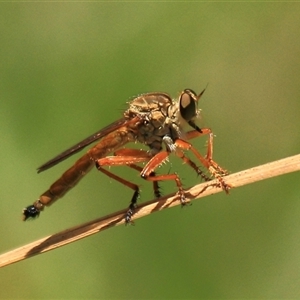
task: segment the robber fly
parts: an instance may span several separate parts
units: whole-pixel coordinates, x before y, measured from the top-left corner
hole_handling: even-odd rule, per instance
[[[34,203],[23,210],[23,219],[33,218],[38,216],[45,206],[50,206],[78,183],[89,170],[94,166],[101,172],[113,179],[128,187],[134,191],[128,210],[124,217],[126,223],[130,223],[135,210],[139,192],[138,185],[118,176],[103,167],[110,166],[127,166],[140,172],[140,176],[144,179],[152,182],[155,196],[160,197],[158,181],[171,180],[175,181],[178,191],[178,195],[182,205],[186,204],[185,195],[181,181],[177,173],[160,175],[155,173],[156,168],[166,161],[172,152],[192,168],[205,180],[210,180],[212,176],[218,180],[218,184],[227,194],[230,187],[222,178],[228,173],[212,160],[213,140],[212,131],[208,128],[200,128],[195,124],[195,120],[200,113],[198,107],[198,101],[204,93],[205,89],[198,95],[191,89],[186,89],[181,92],[177,101],[171,99],[168,94],[159,92],[147,93],[138,96],[128,103],[128,108],[124,113],[123,117],[80,142],[42,165],[38,169],[38,173],[50,168],[78,152],[88,145],[98,140],[100,141],[80,158],[57,180]],[[203,157],[187,140],[206,135],[208,139],[207,153]],[[191,151],[203,166],[207,169],[210,176],[208,176],[191,160],[184,154],[187,150]],[[130,142],[138,142],[149,147],[149,150],[143,150],[124,148],[123,146]],[[193,129],[185,132],[182,127],[188,125]],[[106,156],[111,152],[112,156]],[[139,165],[144,162],[143,166]]]

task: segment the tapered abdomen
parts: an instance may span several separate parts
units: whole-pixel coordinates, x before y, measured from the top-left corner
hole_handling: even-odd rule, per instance
[[[63,196],[81,180],[92,168],[95,164],[95,161],[107,155],[107,154],[116,150],[125,144],[129,142],[134,140],[132,133],[128,132],[125,127],[111,133],[105,137],[96,145],[92,148],[84,155],[79,159],[77,160],[75,164],[62,174],[62,176],[51,185],[49,189],[40,196],[36,203],[38,202],[43,205],[47,206],[51,205],[54,201]]]
[[[56,200],[61,197],[78,183],[88,171],[90,171],[94,164],[94,161],[90,157],[88,153],[87,153],[79,159],[73,166],[63,173],[61,177],[50,186],[50,188],[39,197],[39,200],[42,204],[47,206],[52,204]]]

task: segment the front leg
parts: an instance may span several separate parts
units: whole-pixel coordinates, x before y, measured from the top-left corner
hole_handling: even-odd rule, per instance
[[[216,169],[218,173],[222,176],[228,175],[228,172],[219,166],[213,159],[213,134],[210,128],[203,128],[200,133],[196,130],[193,130],[186,133],[185,137],[187,140],[199,137],[204,135],[208,135],[208,139],[207,150],[206,156],[204,158],[197,150],[198,154],[196,156],[207,169],[209,169],[209,165],[211,165]],[[176,140],[175,143],[177,146],[186,150],[191,150],[195,153],[192,145],[184,140],[178,139],[178,143]],[[184,144],[182,147],[180,144],[182,141]]]
[[[231,185],[225,183],[223,176],[227,175],[227,171],[221,168],[212,158],[212,141],[213,135],[214,134],[210,133],[209,138],[208,148],[206,157],[204,157],[188,142],[181,139],[177,139],[175,142],[176,146],[184,150],[189,150],[193,152],[193,153],[208,170],[219,182],[223,190],[228,194],[231,187]]]

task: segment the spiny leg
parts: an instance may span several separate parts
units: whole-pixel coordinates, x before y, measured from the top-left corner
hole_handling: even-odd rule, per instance
[[[139,187],[135,184],[122,178],[103,168],[103,166],[107,166],[128,165],[126,166],[134,165],[134,163],[144,162],[149,160],[149,154],[145,155],[144,151],[140,151],[139,154],[134,151],[129,151],[126,153],[136,154],[133,156],[110,156],[99,159],[96,162],[96,166],[99,171],[103,173],[109,177],[113,179],[134,190],[134,193],[131,200],[128,210],[125,215],[125,224],[131,223],[131,219],[134,213],[134,212],[139,194]],[[131,149],[126,149],[129,150]]]
[[[103,168],[96,162],[96,166],[98,170],[106,175],[111,178],[134,190],[134,193],[131,199],[130,204],[128,208],[128,210],[125,215],[125,222],[126,224],[130,223],[131,218],[134,213],[134,212],[139,194],[139,189],[138,185],[137,185],[118,176]]]
[[[158,181],[153,181],[153,190],[155,197],[160,198],[161,196],[160,187],[158,183]],[[127,166],[138,171],[141,173],[141,172],[143,169],[143,167],[137,165],[131,164]],[[151,172],[150,175],[151,176],[153,177],[157,175],[156,174],[155,172]]]
[[[156,168],[168,157],[170,153],[166,151],[163,151],[158,153],[152,158],[150,160],[143,169],[141,173],[141,177],[146,180],[151,181],[153,181],[174,180],[177,186],[181,204],[184,205],[186,204],[186,201],[183,188],[181,181],[179,177],[176,173],[171,174],[159,175],[151,176],[151,172],[152,174]]]
[[[182,150],[176,149],[176,155],[183,160],[183,162],[187,164],[192,168],[193,168],[199,177],[200,175],[202,179],[206,181],[210,181],[212,179],[206,175],[191,159],[186,156]]]
[[[213,135],[212,133],[208,131],[209,135],[208,148],[206,157],[203,157],[190,143],[185,141],[181,139],[177,139],[175,142],[175,145],[180,148],[185,150],[189,150],[193,152],[193,153],[208,170],[216,179],[218,179],[219,183],[223,190],[227,193],[229,193],[230,185],[225,183],[224,179],[222,177],[227,174],[227,171],[223,170],[217,163],[212,160],[212,147]],[[190,139],[195,137],[200,134],[198,133],[197,135],[197,131],[192,131],[188,132],[187,138]]]
[[[149,155],[149,152],[145,150],[132,149],[125,148],[115,151],[114,154],[116,156],[142,156],[150,159],[153,156]],[[160,188],[158,182],[159,181],[153,181],[153,190],[155,197],[159,198],[161,197]],[[143,169],[144,168],[135,164],[128,164],[127,166],[135,170],[137,170],[140,174]],[[157,175],[153,171],[150,175],[151,176],[153,176]]]
[[[187,140],[199,137],[204,135],[208,135],[209,139],[208,137],[207,152],[205,158],[201,156],[201,160],[198,156],[198,158],[202,163],[202,164],[208,168],[205,161],[209,162],[220,174],[222,176],[228,175],[228,172],[222,168],[212,159],[213,153],[213,134],[210,128],[203,128],[200,132],[196,130],[193,130],[186,133],[185,137]]]

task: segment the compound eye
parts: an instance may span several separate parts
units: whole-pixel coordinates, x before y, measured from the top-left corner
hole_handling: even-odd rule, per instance
[[[182,93],[179,100],[180,106],[180,113],[183,118],[187,121],[189,121],[196,116],[197,112],[197,105],[196,107],[197,95],[192,90],[188,89],[187,89],[182,92]]]

